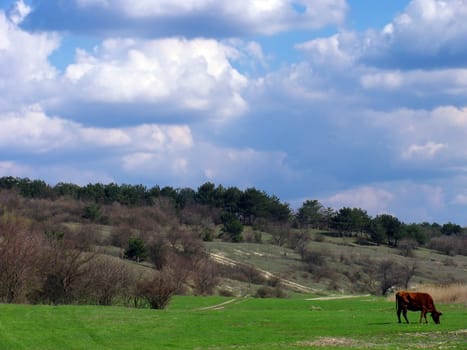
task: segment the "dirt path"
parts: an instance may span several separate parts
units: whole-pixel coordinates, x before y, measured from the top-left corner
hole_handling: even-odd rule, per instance
[[[267,280],[277,279],[286,287],[293,290],[305,293],[312,293],[317,291],[306,286],[299,284],[295,282],[284,279],[272,273],[262,269],[255,267]],[[231,266],[251,266],[249,265],[226,257],[220,254],[212,253],[211,251],[210,255],[213,260],[221,264]]]
[[[238,304],[247,300],[247,297],[242,297],[244,298],[234,298],[226,301],[222,303],[205,307],[195,309],[198,311],[213,310],[220,310],[224,309],[225,306],[231,304]]]
[[[312,298],[308,298],[304,300],[330,300],[345,299],[363,297],[367,297],[371,296],[370,294],[367,294],[363,295],[350,295],[334,296],[320,297]]]

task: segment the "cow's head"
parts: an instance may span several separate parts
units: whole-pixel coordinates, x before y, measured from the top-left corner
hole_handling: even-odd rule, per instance
[[[440,324],[440,317],[442,314],[442,313],[437,311],[433,311],[431,314],[431,316],[433,320],[436,324]]]

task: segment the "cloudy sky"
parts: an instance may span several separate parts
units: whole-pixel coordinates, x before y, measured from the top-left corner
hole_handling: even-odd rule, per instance
[[[253,186],[297,207],[306,199],[315,199],[336,209],[346,206],[365,208],[370,215],[389,213],[406,222],[467,223],[467,0],[137,0],[0,0],[0,176],[17,176],[43,180],[53,185],[60,181],[80,184],[109,182],[195,188],[207,181],[243,189]]]

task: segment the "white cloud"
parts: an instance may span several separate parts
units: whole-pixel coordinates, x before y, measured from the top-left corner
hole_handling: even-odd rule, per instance
[[[368,32],[365,38],[366,48],[364,59],[377,65],[388,66],[396,66],[412,67],[416,66],[435,67],[465,66],[465,60],[461,59],[467,53],[464,44],[467,33],[467,3],[463,0],[412,0],[403,12],[398,16],[379,33],[373,32]]]
[[[189,40],[173,38],[147,41],[128,39],[107,39],[93,54],[78,50],[77,62],[67,67],[65,77],[71,86],[73,96],[79,96],[80,100],[89,102],[169,104],[176,109],[206,112],[212,117],[223,118],[242,114],[248,106],[241,94],[248,83],[247,78],[234,69],[229,60],[236,55],[236,50],[214,40],[204,39]]]
[[[59,118],[49,117],[45,115],[39,106],[31,106],[19,112],[9,113],[0,116],[0,149],[12,150],[12,149],[31,152],[32,153],[41,153],[59,149],[70,142],[74,138],[73,134],[76,124],[70,122]]]
[[[53,79],[56,75],[56,70],[48,63],[47,58],[58,46],[58,40],[56,36],[47,34],[30,34],[18,28],[16,24],[10,21],[6,18],[4,13],[0,10],[0,66],[9,68],[0,70],[0,88],[10,84],[14,81],[17,83],[32,82],[48,79]]]
[[[31,11],[31,7],[26,4],[25,4],[23,0],[18,0],[14,5],[10,11],[8,15],[9,19],[16,25],[20,24],[24,19]]]
[[[369,215],[374,216],[381,214],[390,214],[395,216],[406,222],[420,222],[424,221],[433,222],[447,206],[445,190],[443,186],[438,184],[418,183],[410,181],[394,181],[377,184],[369,186],[363,186],[339,192],[320,201],[325,205],[338,209],[343,207],[360,208],[367,210]]]
[[[370,90],[403,91],[407,94],[419,98],[430,98],[435,95],[438,99],[444,96],[456,96],[463,97],[467,96],[467,69],[460,69],[418,70],[405,71],[397,70],[387,70],[367,71],[363,73],[360,79],[360,83],[365,89]]]
[[[167,149],[167,153],[163,154],[156,152],[138,152],[126,154],[122,159],[123,168],[129,175],[158,173],[168,176],[180,186],[188,184],[192,186],[206,180],[227,185],[231,184],[240,187],[253,186],[261,180],[273,173],[284,181],[288,181],[293,174],[284,161],[285,155],[279,152],[263,152],[250,149],[242,149],[224,148],[208,143],[194,143],[189,149]]]
[[[451,106],[442,106],[429,111],[402,109],[384,113],[369,113],[368,117],[376,127],[383,128],[388,140],[392,143],[391,148],[397,152],[403,161],[409,161],[411,165],[417,160],[434,164],[445,167],[464,164],[467,159],[467,140],[465,136],[467,132],[467,108],[458,108]]]
[[[453,201],[454,204],[467,205],[467,193],[461,193],[456,195]]]
[[[0,161],[0,172],[5,174],[12,173],[23,174],[30,173],[50,179],[84,179],[93,174],[99,179],[112,179],[122,173],[131,177],[144,178],[149,182],[156,173],[158,178],[169,179],[179,184],[196,185],[207,179],[217,182],[248,186],[254,184],[273,173],[286,181],[290,175],[290,171],[285,163],[285,154],[278,152],[262,152],[247,148],[240,149],[224,148],[205,142],[195,142],[190,127],[186,125],[167,125],[145,124],[132,127],[116,128],[105,128],[89,127],[57,117],[50,117],[38,106],[30,106],[20,111],[0,114],[0,152],[7,156],[11,152],[38,156],[39,164],[33,171],[10,161]],[[86,164],[73,160],[76,156],[87,159]],[[47,173],[45,167],[52,171],[63,171],[63,175]],[[58,154],[59,163],[55,164],[55,158]],[[66,159],[60,160],[64,155]]]
[[[0,176],[8,176],[25,177],[30,176],[29,173],[30,175],[32,169],[29,167],[18,163],[14,161],[0,161]]]
[[[345,0],[243,0],[232,1],[196,0],[160,0],[156,2],[149,0],[132,1],[128,0],[116,0],[111,3],[107,0],[76,0],[76,11],[93,11],[104,17],[105,11],[112,11],[117,22],[121,21],[121,25],[128,25],[131,20],[138,21],[144,20],[156,22],[163,20],[167,27],[171,27],[170,22],[174,21],[173,29],[176,30],[175,25],[179,25],[178,31],[184,31],[184,24],[177,21],[190,19],[201,27],[205,26],[207,20],[215,25],[217,34],[222,36],[222,32],[253,33],[270,34],[293,29],[316,29],[331,24],[341,24],[345,18],[348,8]],[[71,2],[66,6],[73,7]]]
[[[373,215],[389,212],[395,198],[394,194],[383,188],[368,186],[352,189],[337,193],[327,198],[323,199],[323,203],[327,206],[330,206],[336,208],[346,207],[357,208],[361,208],[366,210]]]
[[[306,53],[311,63],[323,67],[333,67],[333,69],[342,70],[347,69],[356,63],[360,53],[359,44],[359,38],[356,33],[344,31],[329,37],[315,39],[296,45],[296,48]]]
[[[59,40],[56,35],[44,33],[28,33],[20,29],[15,22],[20,22],[19,18],[11,20],[6,17],[4,12],[0,11],[0,111],[13,110],[24,104],[33,104],[46,97],[50,88],[49,84],[53,85],[57,76],[57,71],[48,61],[48,57],[58,46]],[[21,7],[23,3],[19,1],[18,5],[19,11],[24,14],[25,9]]]
[[[191,147],[193,143],[190,127],[183,125],[160,125],[146,124],[134,127],[120,128],[103,128],[89,127],[57,117],[48,117],[39,106],[30,106],[18,112],[4,114],[0,114],[0,149],[9,150],[15,149],[30,153],[60,152],[67,150],[72,152],[80,149],[85,150],[95,147],[112,150],[120,149],[120,152],[129,151],[137,152],[148,151],[163,153],[173,149],[177,150]]]
[[[453,44],[464,37],[467,31],[467,3],[463,0],[412,0],[404,13],[397,17],[393,22],[394,27],[392,40],[399,41],[404,48],[411,51],[425,50],[429,50],[429,54],[434,53],[446,45]],[[416,39],[415,41],[410,39]],[[430,35],[425,34],[430,33]]]
[[[429,142],[423,145],[418,145],[414,144],[409,147],[407,151],[403,153],[403,157],[408,159],[417,157],[426,158],[432,158],[439,152],[447,147],[447,145],[433,142]]]

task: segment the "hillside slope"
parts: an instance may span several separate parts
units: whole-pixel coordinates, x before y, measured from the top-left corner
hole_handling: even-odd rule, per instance
[[[459,255],[455,256],[449,256],[440,254],[435,251],[423,248],[415,249],[410,257],[402,256],[399,249],[382,246],[364,246],[356,244],[353,238],[320,237],[319,241],[308,242],[308,249],[317,257],[308,261],[303,261],[298,253],[286,247],[280,247],[267,242],[261,243],[233,243],[218,241],[204,243],[214,260],[229,265],[240,264],[246,266],[254,266],[268,278],[277,277],[281,279],[283,287],[292,291],[322,293],[364,293],[369,292],[378,293],[385,267],[388,273],[395,273],[401,270],[410,270],[411,274],[409,285],[463,283],[467,282],[467,257]],[[231,281],[223,280],[227,286],[234,289],[240,287]]]

